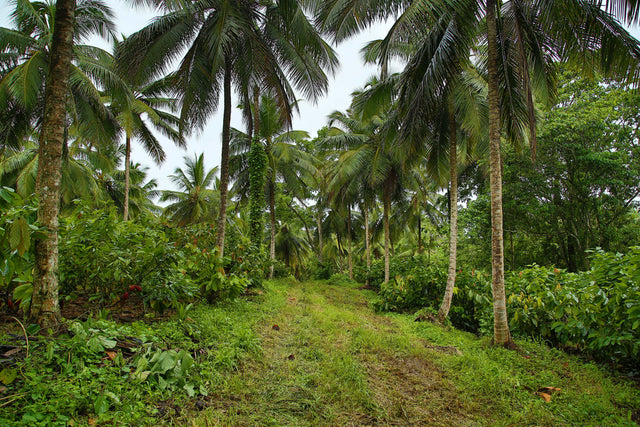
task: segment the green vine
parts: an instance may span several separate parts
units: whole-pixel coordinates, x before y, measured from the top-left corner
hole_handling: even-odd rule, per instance
[[[251,243],[258,247],[262,245],[264,227],[263,222],[265,202],[264,197],[264,180],[267,158],[263,147],[258,138],[253,138],[248,160],[250,184],[250,210],[249,214],[250,232]]]

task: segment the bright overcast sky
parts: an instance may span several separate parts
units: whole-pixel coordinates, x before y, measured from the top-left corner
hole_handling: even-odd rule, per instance
[[[363,65],[359,51],[370,40],[383,38],[389,25],[380,24],[339,45],[336,49],[340,62],[340,69],[330,81],[328,94],[315,105],[310,103],[300,102],[300,115],[294,117],[293,128],[299,130],[306,130],[314,137],[317,130],[326,124],[328,115],[335,110],[344,111],[349,105],[351,100],[350,95],[355,89],[361,88],[370,77],[376,73],[375,66]],[[209,168],[220,164],[222,111],[221,103],[220,110],[217,114],[212,115],[206,127],[200,134],[190,137],[186,150],[179,149],[167,140],[163,146],[167,154],[167,160],[160,166],[155,165],[141,147],[133,142],[132,161],[149,167],[149,176],[157,180],[159,189],[172,189],[173,187],[168,177],[178,167],[183,167],[183,156],[205,153],[205,165]],[[111,0],[106,2],[115,10],[119,33],[128,35],[140,29],[149,23],[155,15],[153,9],[133,8],[123,0]],[[0,26],[10,26],[8,19],[13,7],[8,0],[0,0]],[[241,120],[240,110],[235,109],[232,113],[232,126],[244,130]],[[637,27],[632,31],[637,38],[640,33]],[[109,48],[109,44],[103,44],[102,48]]]

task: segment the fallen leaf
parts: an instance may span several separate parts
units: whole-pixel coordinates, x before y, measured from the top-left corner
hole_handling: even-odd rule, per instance
[[[289,303],[290,302],[292,302],[296,301],[296,298],[295,297],[292,297],[288,298]]]
[[[22,349],[19,347],[17,347],[10,350],[9,350],[3,354],[3,357],[8,357],[19,352]]]
[[[114,351],[110,350],[106,350],[107,358],[108,356],[109,360],[114,360],[116,357],[117,353]]]
[[[0,393],[4,393],[7,389],[7,387],[1,386],[0,387]]]
[[[549,394],[540,392],[536,392],[535,394],[543,398],[545,402],[549,403],[550,401],[551,403],[551,397]]]

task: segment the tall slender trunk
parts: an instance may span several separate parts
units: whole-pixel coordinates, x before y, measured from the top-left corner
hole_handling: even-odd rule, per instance
[[[131,138],[127,135],[125,142],[126,143],[125,156],[125,183],[124,194],[123,221],[127,221],[129,212],[129,203],[130,181],[130,167],[131,145]]]
[[[352,250],[352,231],[351,210],[350,205],[347,206],[348,210],[347,222],[348,230],[348,258],[349,278],[353,280],[353,273]]]
[[[224,246],[227,206],[227,201],[229,174],[228,168],[229,166],[229,147],[230,137],[231,105],[231,61],[227,58],[225,62],[223,89],[224,95],[223,112],[222,147],[221,154],[220,177],[220,201],[219,214],[217,226],[217,234],[216,245],[219,251],[220,258],[224,255]]]
[[[323,262],[323,258],[322,254],[323,248],[322,225],[322,209],[318,208],[318,215],[316,220],[317,224],[318,232],[318,260],[321,264]]]
[[[385,273],[385,283],[389,282],[390,274],[390,263],[389,259],[390,239],[390,227],[389,223],[390,203],[390,196],[389,192],[385,189],[383,197],[384,213],[383,211],[384,231],[384,253]]]
[[[507,347],[512,345],[507,315],[504,276],[504,257],[502,191],[500,140],[500,114],[499,97],[497,34],[496,9],[496,0],[488,0],[487,4],[488,58],[488,82],[489,116],[490,162],[491,221],[492,225],[492,281],[494,324],[494,344]]]
[[[450,189],[449,193],[450,197],[450,227],[449,250],[449,262],[447,282],[444,297],[438,312],[438,318],[441,322],[447,317],[450,309],[456,277],[457,236],[458,227],[457,224],[457,214],[458,216],[457,203],[458,194],[457,187],[457,149],[455,113],[453,103],[453,99],[451,99],[449,109],[450,151]]]
[[[46,230],[43,236],[35,240],[35,263],[33,289],[30,311],[30,319],[45,328],[53,326],[59,322],[60,316],[58,293],[58,216],[60,208],[60,193],[61,171],[66,112],[67,84],[71,63],[73,44],[73,32],[75,0],[58,0],[56,6],[54,31],[52,40],[51,57],[45,95],[44,119],[39,142],[39,158],[36,182],[36,191],[39,202],[37,217],[42,227]]]
[[[418,215],[417,233],[418,253],[422,253],[423,252],[423,248],[421,232],[421,213],[419,210]]]
[[[365,225],[365,255],[366,261],[367,271],[369,271],[371,264],[370,256],[369,227],[369,220],[368,211],[365,206],[363,210]],[[366,285],[368,286],[370,281],[367,273]]]
[[[275,261],[275,240],[276,234],[275,229],[276,225],[275,206],[275,178],[276,177],[272,176],[273,180],[269,186],[269,199],[270,221],[270,258],[272,262]],[[272,280],[274,273],[274,267],[273,262],[270,268],[270,277]]]

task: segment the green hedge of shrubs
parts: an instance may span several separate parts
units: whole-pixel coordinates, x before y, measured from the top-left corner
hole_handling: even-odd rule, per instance
[[[571,273],[551,267],[532,266],[521,271],[508,272],[505,278],[510,326],[513,336],[540,338],[552,344],[578,349],[602,360],[612,360],[623,364],[640,365],[640,355],[640,247],[631,247],[626,255],[596,251],[591,254],[591,270],[579,273]],[[429,265],[421,256],[394,260],[392,267],[392,279],[386,284],[382,284],[380,263],[374,264],[370,272],[359,277],[360,282],[370,278],[373,287],[379,287],[379,298],[374,304],[379,310],[398,311],[410,311],[419,309],[438,310],[446,282],[446,266]],[[491,334],[492,320],[491,276],[487,273],[466,268],[458,270],[450,317],[451,323],[456,327],[476,333]]]

